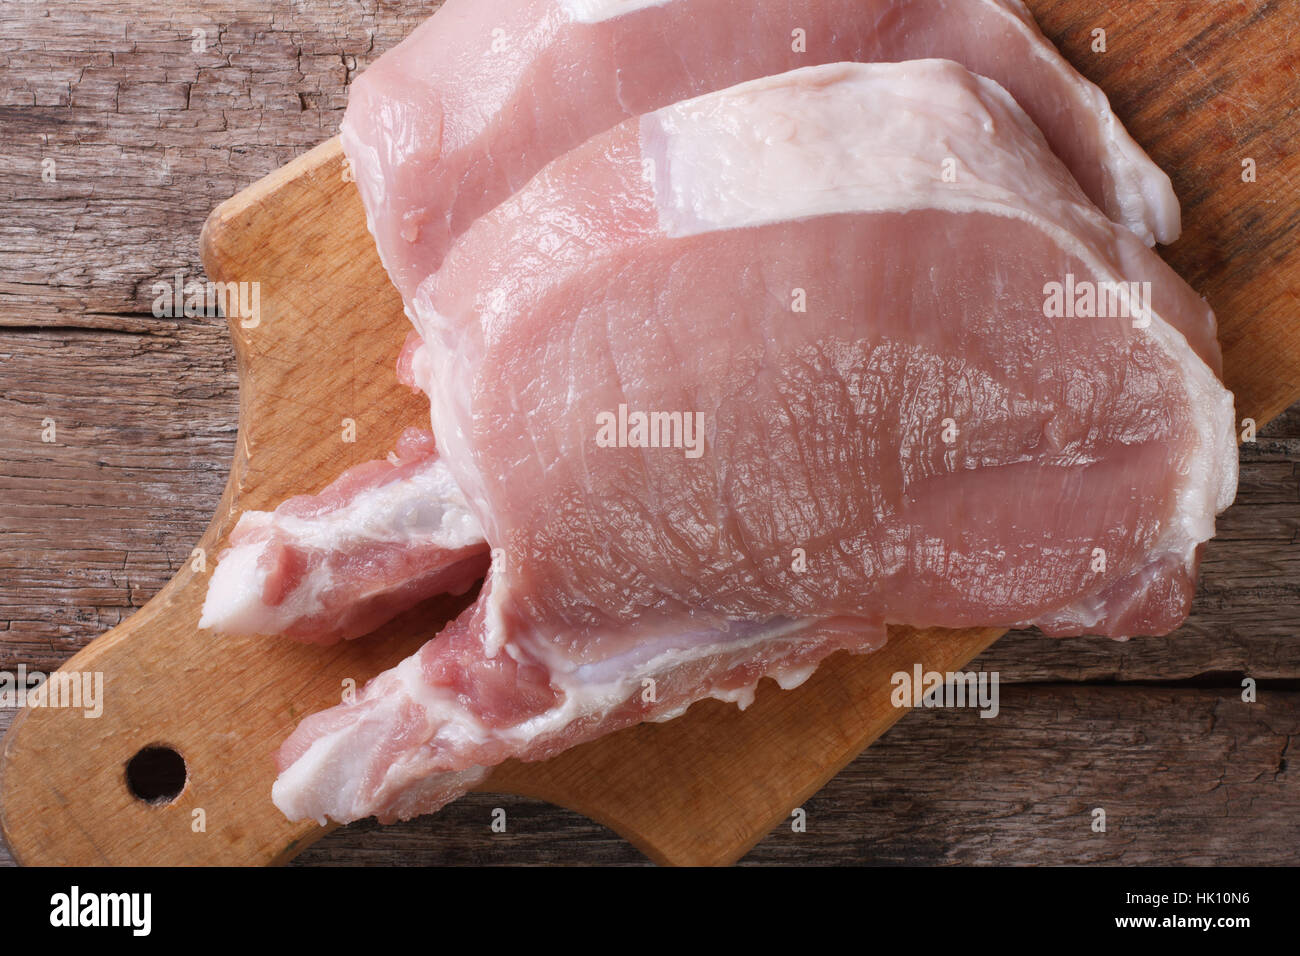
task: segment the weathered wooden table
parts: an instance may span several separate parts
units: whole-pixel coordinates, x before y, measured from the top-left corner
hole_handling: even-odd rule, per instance
[[[153,282],[200,273],[196,243],[201,223],[213,205],[336,131],[351,77],[428,14],[431,4],[331,0],[143,3],[138,0],[14,1],[0,6],[0,556],[0,670],[51,669],[144,603],[188,557],[219,499],[234,446],[237,402],[232,354],[223,320],[160,320],[151,313]],[[1117,643],[1096,639],[1055,642],[1030,632],[1007,635],[977,665],[1002,675],[1001,716],[985,721],[970,710],[914,712],[806,804],[807,832],[778,828],[745,862],[890,863],[1300,863],[1300,785],[1291,767],[1300,723],[1300,407],[1296,405],[1243,448],[1240,495],[1207,551],[1195,614],[1170,638]],[[1267,68],[1299,71],[1295,54],[1277,59],[1277,3],[1148,2],[1143,41],[1112,32],[1107,56],[1090,52],[1090,31],[1109,22],[1104,10],[1084,13],[1067,0],[1030,2],[1048,35],[1103,88],[1157,160],[1169,166],[1144,91],[1107,84],[1114,57],[1149,49],[1162,17],[1215,13],[1193,43],[1149,59],[1154,83],[1176,73],[1200,105],[1284,147],[1300,142],[1294,104],[1256,100],[1252,78],[1228,67],[1222,44],[1256,44]],[[509,797],[507,833],[491,832],[492,810],[506,799],[475,793],[433,817],[393,827],[356,824],[313,845],[297,863],[642,862],[640,854],[608,831],[566,810]],[[1277,173],[1269,193],[1289,211],[1264,225],[1295,224],[1297,180]],[[1258,702],[1241,702],[1243,677],[1257,681]],[[1173,167],[1176,184],[1192,217],[1198,206]],[[1107,810],[1107,833],[1090,829],[1096,806]],[[0,732],[14,713],[0,709]]]

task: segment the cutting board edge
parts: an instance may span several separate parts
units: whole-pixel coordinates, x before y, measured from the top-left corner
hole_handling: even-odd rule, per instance
[[[27,860],[22,843],[13,838],[13,831],[7,809],[9,803],[6,799],[9,772],[14,756],[13,752],[20,739],[19,735],[29,713],[28,709],[21,709],[17,713],[6,732],[0,747],[0,837],[15,863],[20,866],[35,865]]]
[[[252,227],[249,219],[260,205],[284,187],[299,181],[304,177],[313,178],[319,170],[342,156],[341,138],[336,135],[324,141],[236,193],[215,207],[206,219],[200,231],[199,240],[200,258],[208,276],[216,281],[228,281],[229,261],[221,250],[235,246],[226,238],[233,229]]]

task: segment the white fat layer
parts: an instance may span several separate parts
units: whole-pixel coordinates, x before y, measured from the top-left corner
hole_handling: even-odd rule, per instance
[[[566,12],[576,22],[591,24],[610,20],[643,9],[667,4],[674,0],[558,0],[560,8]]]
[[[502,564],[496,561],[495,557],[489,569],[488,578],[485,582],[486,595],[484,609],[484,644],[486,656],[493,657],[502,652],[507,645],[508,631],[504,613],[504,596],[510,592],[504,581],[506,572]]]
[[[631,652],[591,664],[577,665],[546,639],[528,641],[529,648],[545,662],[553,684],[563,692],[562,704],[519,724],[496,733],[519,748],[557,735],[578,719],[607,713],[641,692],[645,678],[661,680],[675,669],[706,659],[729,660],[764,643],[789,636],[816,625],[814,620],[784,620],[746,628],[750,631],[743,638],[717,631],[694,635],[679,631],[666,633],[657,638],[646,636]],[[672,714],[679,714],[696,701],[710,697],[739,704],[743,710],[752,701],[755,684],[737,688],[717,687],[707,684],[672,708]],[[764,673],[781,681],[791,679],[783,662],[777,661]],[[504,641],[504,628],[495,635],[497,641]],[[512,646],[506,643],[501,652],[511,654]]]
[[[641,150],[653,173],[660,226],[666,236],[679,237],[841,213],[892,210],[920,201],[941,207],[973,191],[965,186],[1009,185],[978,179],[986,171],[957,168],[960,186],[943,182],[945,159],[960,159],[962,141],[988,142],[1002,117],[990,113],[990,104],[1020,125],[1024,134],[1037,139],[1037,131],[1001,87],[947,60],[922,60],[901,64],[827,64],[770,76],[672,105],[641,117]],[[982,164],[1003,179],[1004,171],[993,164]]]
[[[405,477],[363,490],[341,508],[310,518],[267,512],[246,512],[240,519],[238,530],[250,531],[270,526],[298,547],[325,552],[344,552],[368,545],[381,544],[413,548],[436,547],[454,551],[481,543],[482,532],[442,459],[434,457]],[[332,571],[323,565],[312,569],[291,595],[274,607],[263,604],[261,596],[269,570],[259,561],[269,546],[265,539],[234,546],[224,554],[209,583],[199,626],[235,634],[269,634],[284,631],[296,621],[322,610],[324,593],[335,583]]]
[[[649,722],[666,723],[684,714],[692,704],[706,696],[729,703],[733,703],[743,712],[754,702],[759,682],[754,683],[729,689],[713,688],[706,694],[698,698],[689,699],[679,705],[650,717]],[[763,676],[773,679],[783,691],[787,691],[796,688],[805,682],[815,671],[818,665],[814,663],[801,666],[793,665],[774,665],[767,670]]]
[[[386,544],[433,544],[451,548],[465,547],[482,540],[482,535],[443,459],[439,457],[429,460],[409,475],[363,491],[342,507],[318,516],[306,518],[273,513],[271,523],[302,546],[322,550],[337,550],[341,545],[369,543]]]
[[[643,154],[655,162],[662,224],[667,235],[689,235],[715,228],[735,228],[839,211],[845,203],[858,212],[873,209],[893,191],[912,192],[917,182],[940,181],[943,159],[958,155],[948,149],[961,142],[963,131],[982,127],[986,136],[996,124],[985,103],[995,100],[1010,109],[1016,122],[1037,138],[1037,130],[1001,86],[946,60],[918,60],[905,63],[838,63],[805,68],[763,78],[668,106],[641,118]],[[1148,244],[1177,238],[1180,212],[1167,175],[1150,161],[1113,116],[1101,91],[1080,78],[1088,104],[1111,148],[1104,151],[1121,221]],[[929,115],[951,127],[937,137],[933,125],[915,122],[918,115]]]
[[[703,660],[722,662],[716,677],[737,661],[755,658],[755,650],[765,643],[787,640],[804,632],[816,632],[818,619],[781,619],[766,623],[733,625],[742,634],[714,631],[691,634],[666,631],[656,639],[648,636],[627,654],[590,664],[576,665],[547,640],[529,641],[529,647],[542,656],[550,672],[552,684],[564,693],[563,703],[553,709],[498,733],[519,748],[557,736],[577,720],[608,713],[643,691],[647,679],[666,681],[674,671]],[[653,722],[672,720],[698,701],[710,698],[737,704],[743,710],[752,703],[759,680],[737,686],[720,685],[707,678],[700,687],[647,719]],[[783,689],[793,689],[814,673],[817,664],[774,660],[759,675],[774,678]]]
[[[998,125],[1012,119],[1033,139],[1039,134],[1002,87],[945,60],[921,60],[903,64],[829,64],[764,78],[673,105],[641,118],[642,155],[652,163],[660,227],[667,236],[680,237],[843,213],[897,212],[920,208],[992,214],[1026,221],[1104,280],[1122,281],[1080,238],[1024,201],[1024,157],[1006,150],[999,163],[986,157],[976,170],[960,163],[956,183],[944,183],[942,161],[955,153],[959,142],[988,143]],[[1232,396],[1177,329],[1157,313],[1145,330],[1181,371],[1183,388],[1196,422],[1198,445],[1194,468],[1180,477],[1175,518],[1165,526],[1153,554],[1171,553],[1191,568],[1197,544],[1213,536],[1215,515],[1235,498],[1237,463]],[[1048,196],[1048,206],[1105,222],[1101,215],[1065,196]]]

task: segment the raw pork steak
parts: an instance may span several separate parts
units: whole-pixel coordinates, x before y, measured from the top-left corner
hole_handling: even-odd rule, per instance
[[[1172,241],[1179,232],[1179,209],[1167,176],[1151,162],[1114,117],[1103,92],[1079,75],[1042,35],[1020,0],[495,0],[451,0],[433,17],[364,72],[353,87],[342,133],[379,251],[413,318],[414,290],[441,262],[453,240],[478,217],[504,200],[548,162],[621,121],[683,99],[793,68],[835,61],[891,61],[941,55],[1002,83],[1031,115],[1090,199],[1145,240]],[[212,584],[201,624],[230,634],[280,633],[320,643],[358,636],[483,566],[485,549],[453,499],[437,515],[429,510],[427,485],[374,463],[317,498],[301,498],[272,513],[245,514]],[[445,477],[445,468],[428,449],[418,479]],[[405,376],[414,383],[419,341],[406,351]],[[383,493],[368,492],[371,482],[382,483]]]
[[[509,756],[533,760],[638,721],[670,719],[704,696],[746,703],[763,675],[793,687],[832,651],[868,652],[882,643],[887,623],[933,626],[1036,624],[1053,634],[1165,633],[1185,617],[1200,547],[1235,492],[1236,462],[1231,395],[1220,385],[1213,316],[1206,304],[1131,232],[1098,213],[1026,115],[1001,87],[946,60],[806,68],[676,104],[619,125],[563,156],[469,228],[413,297],[413,313],[426,347],[418,363],[442,459],[494,552],[480,599],[418,654],[369,684],[358,701],[306,719],[283,747],[274,800],[290,818],[404,818],[443,806]],[[1053,303],[1053,283],[1070,289],[1069,309]]]
[[[448,0],[439,12],[367,69],[353,85],[342,131],[382,259],[408,307],[420,280],[439,265],[455,236],[520,187],[545,164],[617,123],[684,99],[796,68],[841,61],[896,61],[932,57],[950,58],[1004,85],[1022,105],[1093,201],[1148,242],[1171,242],[1179,234],[1179,208],[1168,178],[1146,155],[1112,114],[1104,92],[1078,74],[1042,35],[1021,0],[459,0]]]

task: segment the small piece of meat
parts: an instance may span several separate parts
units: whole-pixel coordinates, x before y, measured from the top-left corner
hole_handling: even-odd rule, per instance
[[[251,511],[242,514],[209,584],[199,626],[234,635],[282,635],[313,644],[359,637],[430,596],[466,591],[487,571],[487,548],[478,525],[436,449],[430,432],[412,428],[404,433],[391,460],[369,462],[348,470],[319,494],[290,497],[272,512]]]

